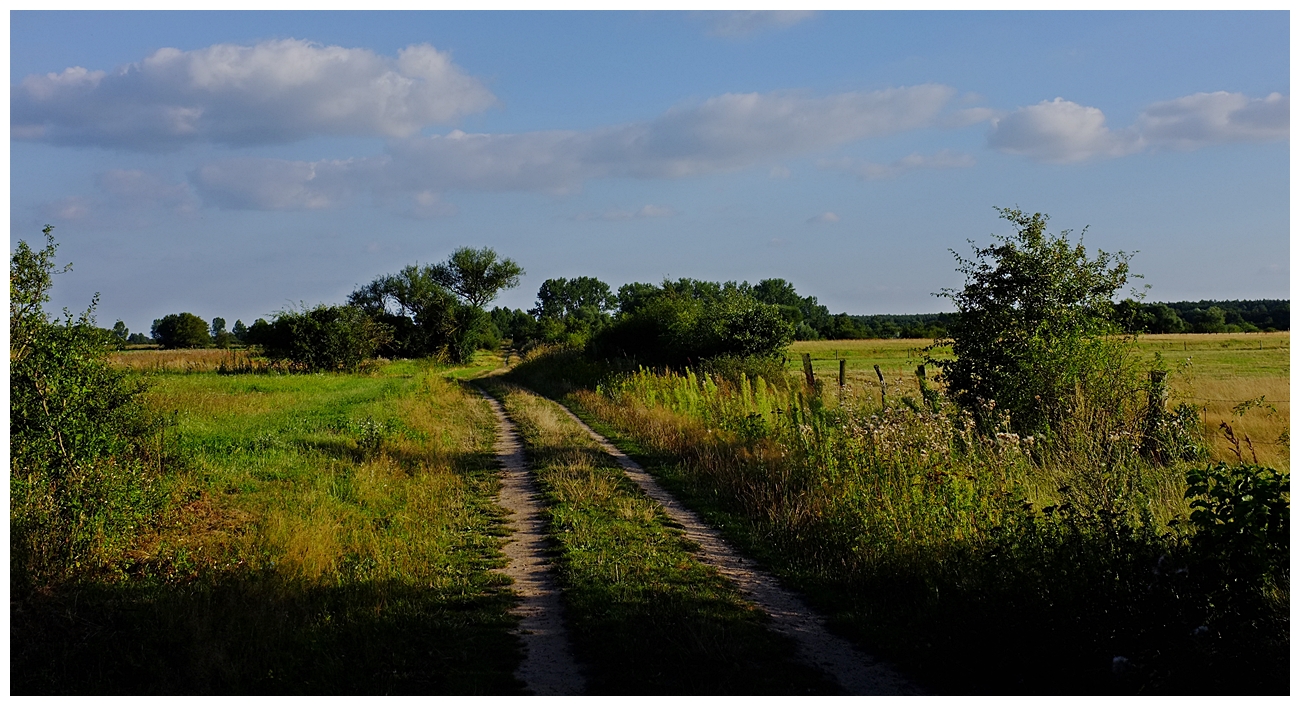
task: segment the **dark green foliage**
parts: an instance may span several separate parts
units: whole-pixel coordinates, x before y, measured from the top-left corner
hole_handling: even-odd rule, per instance
[[[153,343],[152,339],[140,333],[131,333],[127,339],[127,343],[134,344],[146,344]]]
[[[196,348],[206,347],[212,343],[208,332],[209,327],[201,318],[191,313],[184,312],[179,314],[170,314],[154,321],[151,333],[152,338],[165,349]]]
[[[235,340],[241,343],[245,342],[248,330],[241,320],[237,320],[231,330],[231,334],[234,336]]]
[[[781,308],[783,316],[798,330],[801,325],[812,331],[815,335],[799,340],[811,340],[825,336],[830,319],[829,309],[819,304],[816,297],[800,297],[792,283],[778,278],[764,279],[752,286],[742,282],[741,290],[748,293],[760,302],[776,305]]]
[[[1186,497],[1191,499],[1190,521],[1196,530],[1192,543],[1197,555],[1214,561],[1222,567],[1225,583],[1238,581],[1257,586],[1268,578],[1275,581],[1289,569],[1289,475],[1270,468],[1246,464],[1232,466],[1221,462],[1216,465],[1188,470]]]
[[[516,348],[529,341],[537,339],[537,322],[528,312],[521,309],[510,309],[503,307],[495,307],[489,314],[492,325],[497,334],[498,338],[511,340]]]
[[[595,278],[583,276],[572,279],[559,278],[546,280],[539,288],[536,305],[529,313],[536,318],[536,325],[532,332],[537,340],[548,343],[558,343],[582,348],[591,337],[607,327],[611,320],[610,311],[614,309],[617,301],[607,284]]]
[[[1116,305],[1116,322],[1126,331],[1134,333],[1235,333],[1261,331],[1289,331],[1289,300],[1212,301],[1156,303],[1143,303],[1128,299]]]
[[[371,358],[391,335],[389,329],[366,315],[358,307],[318,305],[314,308],[279,312],[270,325],[259,319],[249,331],[249,343],[260,346],[267,357],[275,361],[287,361],[296,368],[306,371],[355,371]]]
[[[12,588],[19,591],[68,579],[75,574],[100,569],[161,503],[153,474],[147,469],[143,444],[153,431],[138,397],[144,388],[107,364],[107,354],[119,339],[94,325],[93,313],[99,295],[81,316],[51,321],[43,310],[52,280],[55,243],[49,226],[45,227],[46,247],[36,253],[22,240],[11,258],[10,439],[11,477],[10,563]]]
[[[1092,260],[1082,244],[1071,244],[1068,230],[1055,237],[1046,232],[1047,215],[999,208],[1000,215],[1016,228],[1011,236],[994,235],[995,244],[974,250],[974,259],[957,258],[966,282],[963,289],[942,292],[956,305],[959,314],[948,330],[955,360],[931,361],[942,369],[949,395],[962,407],[972,412],[987,431],[1004,412],[1016,431],[1037,432],[1066,417],[1079,389],[1089,394],[1110,387],[1127,393],[1124,381],[1115,378],[1116,366],[1123,363],[1126,341],[1115,339],[1112,297],[1129,280],[1128,255],[1100,253]]]
[[[777,354],[793,339],[794,328],[783,316],[777,305],[760,303],[733,282],[723,284],[686,279],[666,281],[660,287],[639,283],[624,286],[619,293],[620,312],[612,325],[593,340],[593,352],[599,356],[635,357],[639,361],[655,365],[683,366],[718,356],[769,356]]]
[[[122,343],[128,342],[129,337],[129,329],[125,325],[123,321],[119,320],[116,321],[112,330],[112,334]]]
[[[719,377],[735,385],[739,385],[743,379],[751,383],[759,377],[780,389],[784,389],[790,379],[780,359],[773,355],[753,355],[749,356],[731,355],[721,355],[706,360],[700,366],[700,373]]]
[[[502,289],[508,289],[518,286],[520,277],[525,273],[522,267],[509,258],[498,259],[496,252],[490,248],[475,249],[464,247],[455,251],[446,262],[435,265],[428,271],[434,281],[452,292],[470,307],[481,308],[493,300]]]
[[[445,263],[429,266],[410,265],[395,274],[381,276],[349,295],[348,303],[391,331],[391,337],[378,351],[382,354],[397,357],[418,357],[441,356],[452,362],[467,362],[477,347],[498,345],[502,334],[482,309],[501,289],[516,286],[523,270],[510,259],[498,260],[495,252],[489,249],[476,250],[461,247]]]

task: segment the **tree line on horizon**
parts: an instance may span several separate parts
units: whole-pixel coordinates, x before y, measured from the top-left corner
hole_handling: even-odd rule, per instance
[[[538,343],[586,345],[589,340],[638,307],[645,294],[657,290],[712,306],[733,293],[773,307],[790,328],[793,341],[898,338],[946,338],[957,315],[951,312],[912,314],[834,315],[813,296],[801,296],[792,284],[781,278],[763,279],[757,285],[711,282],[690,279],[668,280],[661,284],[631,283],[614,292],[607,284],[593,277],[547,279],[539,289],[535,306],[527,310],[495,307],[481,320],[457,324],[451,300],[444,297],[441,305],[432,310],[421,299],[419,265],[379,278],[352,294],[349,303],[394,328],[398,338],[377,347],[390,356],[409,357],[438,348],[411,335],[417,318],[428,316],[433,310],[452,313],[442,319],[443,339],[468,324],[474,335],[460,337],[461,344],[494,349],[507,339],[517,347]],[[1148,303],[1125,298],[1114,306],[1113,318],[1125,333],[1240,333],[1289,331],[1289,300],[1209,300]],[[120,319],[109,331],[121,345],[155,344],[165,348],[221,348],[253,344],[269,322],[259,317],[250,328],[239,320],[227,331],[225,318],[215,317],[209,322],[187,311],[154,319],[149,336],[130,332]]]

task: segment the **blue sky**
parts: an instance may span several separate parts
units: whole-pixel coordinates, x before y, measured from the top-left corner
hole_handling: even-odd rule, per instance
[[[260,13],[12,12],[11,29],[11,245],[51,223],[73,273],[60,276],[52,305],[80,310],[98,290],[101,326],[122,318],[133,331],[147,331],[151,320],[179,311],[248,321],[298,303],[340,302],[357,286],[412,262],[437,262],[461,245],[493,247],[528,270],[522,285],[496,303],[527,309],[545,278],[593,275],[613,285],[683,276],[725,281],[785,278],[838,313],[912,313],[946,309],[932,293],[961,284],[950,253],[1004,231],[994,205],[1050,213],[1052,230],[1089,228],[1084,240],[1091,249],[1138,251],[1132,262],[1155,300],[1289,297],[1289,18],[1285,12],[1016,13],[924,12],[729,13],[589,12]]]

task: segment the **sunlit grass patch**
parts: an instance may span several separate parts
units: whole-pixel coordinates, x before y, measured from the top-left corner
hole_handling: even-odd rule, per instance
[[[502,518],[493,501],[498,484],[493,457],[494,419],[480,398],[442,377],[442,369],[426,362],[402,361],[363,375],[279,375],[153,374],[149,401],[172,421],[163,440],[175,469],[170,476],[172,508],[126,553],[118,577],[82,584],[28,609],[33,618],[59,613],[67,618],[22,626],[36,638],[14,653],[17,692],[227,693],[514,693],[520,686],[511,676],[519,657],[507,580],[491,570],[501,565]]]

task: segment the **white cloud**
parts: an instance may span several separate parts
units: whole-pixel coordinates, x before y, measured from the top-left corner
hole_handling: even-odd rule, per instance
[[[225,208],[261,210],[312,210],[336,207],[349,203],[356,190],[356,183],[364,180],[372,163],[364,161],[330,161],[310,162],[255,158],[236,158],[202,166],[191,174],[191,180],[206,202]]]
[[[770,169],[769,174],[769,179],[789,179],[792,175],[791,170],[783,166],[775,166]]]
[[[999,112],[991,108],[983,107],[977,107],[957,110],[941,119],[939,123],[942,127],[951,128],[961,128],[980,123],[994,120],[1000,116]]]
[[[828,211],[807,220],[806,222],[812,224],[831,224],[840,222],[840,217],[836,214]]]
[[[1058,98],[1023,108],[995,121],[989,136],[989,145],[1007,153],[1024,155],[1040,161],[1059,163],[1075,162],[1101,156],[1116,157],[1137,151],[1142,146],[1135,130],[1111,131],[1105,124],[1105,117],[1101,110]]]
[[[107,72],[74,67],[57,74],[31,75],[11,89],[11,132],[16,139],[43,140],[51,143],[162,151],[198,141],[237,145],[288,142],[314,135],[410,136],[427,125],[451,123],[463,115],[483,110],[496,103],[493,94],[451,61],[450,55],[425,44],[403,48],[395,59],[369,51],[288,39],[247,46],[221,44],[194,51],[163,48],[140,62]]]
[[[1137,120],[1137,128],[1149,142],[1182,150],[1191,150],[1210,145],[1233,142],[1262,142],[1288,139],[1289,133],[1289,97],[1274,93],[1262,99],[1250,99],[1242,94],[1221,92],[1199,93],[1169,101],[1151,104],[1143,112]]]
[[[990,146],[1005,152],[1024,155],[1040,161],[1063,163],[1106,157],[1118,157],[1149,149],[1193,150],[1212,145],[1236,142],[1262,142],[1284,140],[1289,137],[1289,97],[1274,93],[1262,99],[1251,99],[1239,93],[1216,92],[1195,94],[1147,106],[1133,126],[1119,130],[1109,130],[1102,111],[1058,98],[1021,109],[996,120],[989,136]]]
[[[818,13],[814,11],[707,11],[694,13],[696,17],[705,21],[710,27],[709,34],[714,36],[735,38],[752,36],[766,31],[784,29],[816,17]]]
[[[976,162],[971,155],[947,150],[942,150],[932,155],[910,154],[890,164],[882,164],[847,158],[818,161],[818,167],[825,170],[840,171],[852,174],[863,180],[892,179],[914,171],[925,169],[947,169],[973,167]]]
[[[88,220],[97,209],[93,201],[83,196],[69,196],[38,206],[38,210],[45,220],[55,222],[76,222]]]
[[[279,160],[230,160],[208,164],[191,175],[198,189],[210,202],[227,207],[263,209],[324,208],[339,204],[350,194],[367,191],[377,194],[440,192],[451,190],[486,191],[520,190],[567,194],[578,190],[587,179],[607,177],[676,178],[749,168],[778,159],[929,125],[954,91],[946,86],[924,85],[865,93],[848,93],[822,97],[809,97],[782,93],[721,95],[697,105],[673,108],[654,120],[587,131],[552,131],[512,134],[469,134],[456,130],[444,136],[416,137],[390,141],[387,155],[337,162],[287,162]]]

